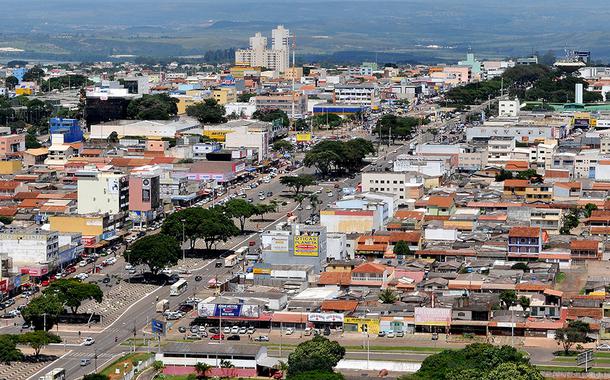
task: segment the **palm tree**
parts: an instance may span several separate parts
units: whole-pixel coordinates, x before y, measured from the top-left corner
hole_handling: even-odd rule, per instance
[[[220,368],[235,368],[234,364],[229,360],[221,359],[220,364]]]
[[[295,201],[299,204],[299,208],[302,208],[302,204],[306,197],[306,196],[302,194],[299,194],[294,196]]]
[[[202,379],[206,379],[208,378],[207,374],[213,367],[207,363],[197,362],[194,368],[197,374],[197,377]]]
[[[317,194],[313,193],[309,195],[309,201],[312,207],[312,216],[317,211],[318,205],[320,205],[322,203],[319,199]]]
[[[388,288],[379,293],[379,300],[384,304],[392,304],[398,300],[398,298],[394,292],[390,289]]]

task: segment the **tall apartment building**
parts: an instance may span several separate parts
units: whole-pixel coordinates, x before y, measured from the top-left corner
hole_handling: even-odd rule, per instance
[[[253,37],[250,37],[248,49],[241,49],[236,51],[235,62],[237,66],[264,67],[280,72],[284,72],[289,68],[290,38],[290,31],[280,24],[277,28],[272,30],[272,40],[271,49],[268,48],[267,38],[260,33],[256,33]]]
[[[85,168],[76,172],[77,184],[78,214],[97,214],[107,213],[113,215],[128,211],[129,207],[129,181],[127,175],[112,171],[101,171],[95,168],[89,169]]]

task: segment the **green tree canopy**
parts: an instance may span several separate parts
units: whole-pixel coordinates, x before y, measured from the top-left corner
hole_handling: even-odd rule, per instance
[[[377,134],[380,139],[385,139],[387,140],[390,135],[391,140],[400,139],[405,139],[410,137],[415,128],[419,125],[424,125],[430,122],[426,119],[411,117],[403,117],[392,114],[388,114],[383,116],[378,120],[373,132]]]
[[[44,293],[37,297],[33,298],[21,312],[24,320],[34,325],[36,330],[51,330],[57,321],[57,317],[64,312],[64,307],[62,302],[56,293]]]
[[[61,338],[57,335],[54,334],[47,331],[30,331],[22,334],[18,336],[20,343],[29,345],[34,351],[35,356],[38,357],[42,348],[43,348],[51,343],[61,343]]]
[[[313,126],[319,128],[328,128],[332,129],[340,127],[344,120],[338,115],[333,113],[326,113],[324,114],[320,114],[313,116],[311,121]]]
[[[194,368],[197,374],[197,378],[203,379],[207,379],[208,377],[208,372],[214,367],[206,363],[198,362],[197,361]]]
[[[289,377],[300,373],[312,371],[327,372],[333,372],[333,369],[337,364],[345,355],[345,348],[335,341],[331,341],[322,336],[317,336],[310,340],[299,344],[292,353],[289,354],[288,361],[288,373]]]
[[[209,209],[205,209],[197,207],[192,207],[176,212],[169,216],[165,221],[162,228],[162,233],[172,236],[178,240],[182,240],[183,226],[184,228],[185,238],[190,241],[191,250],[194,246],[197,239],[203,239],[207,249],[211,249],[213,245],[220,241],[227,241],[230,237],[238,235],[240,231],[235,225],[229,216],[222,213],[222,208],[217,207]]]
[[[257,210],[256,206],[249,202],[243,199],[239,198],[235,198],[228,201],[223,207],[226,215],[230,217],[238,219],[240,226],[241,233],[244,233],[246,220],[256,214]]]
[[[411,251],[407,242],[403,240],[399,240],[394,246],[393,249],[393,253],[397,255],[410,255]]]
[[[280,183],[285,186],[289,188],[293,189],[294,195],[297,195],[304,190],[307,186],[311,186],[316,183],[315,179],[312,175],[306,174],[303,174],[295,176],[284,176],[280,177]]]
[[[508,310],[509,308],[517,303],[517,299],[516,292],[513,290],[505,290],[500,293],[500,300],[504,307]]]
[[[280,119],[282,120],[282,126],[288,127],[290,123],[288,116],[284,111],[277,109],[258,109],[253,113],[252,118],[262,121],[271,122]]]
[[[17,79],[15,76],[8,76],[5,80],[5,84],[8,89],[10,90],[14,90],[15,86],[19,83],[18,77]]]
[[[295,149],[292,143],[286,140],[279,140],[275,142],[274,142],[271,148],[275,151],[283,153],[291,152]]]
[[[312,147],[310,151],[306,154],[303,163],[308,167],[314,166],[321,174],[326,175],[332,170],[347,171],[353,171],[357,170],[362,166],[363,160],[368,154],[375,152],[375,147],[371,141],[361,138],[356,138],[344,142],[336,140],[326,140],[319,143]]]
[[[256,96],[256,94],[254,93],[243,93],[238,95],[237,100],[239,102],[249,102],[252,97]]]
[[[598,209],[597,205],[596,205],[592,203],[587,203],[584,208],[583,212],[585,217],[588,218],[590,217],[593,211]]]
[[[469,380],[492,379],[488,377],[501,365],[507,363],[516,365],[524,373],[537,373],[536,369],[530,365],[528,359],[520,352],[514,348],[509,346],[502,346],[500,347],[482,343],[477,343],[466,346],[464,349],[456,350],[446,350],[434,355],[427,357],[423,362],[419,370],[415,374],[402,376],[398,380]],[[541,380],[541,377],[534,377],[531,379]],[[527,367],[527,371],[523,368],[521,366]]]
[[[0,362],[9,365],[13,362],[23,359],[23,355],[21,351],[17,347],[18,337],[11,335],[5,334],[0,336]]]
[[[343,380],[345,379],[343,375],[339,373],[318,371],[308,371],[306,372],[298,373],[294,375],[290,375],[286,380]]]
[[[37,65],[27,70],[24,75],[23,80],[27,82],[32,81],[36,82],[43,78],[45,74],[44,70],[38,65]]]
[[[166,267],[176,265],[180,256],[180,246],[174,237],[162,234],[155,234],[146,236],[138,240],[128,249],[124,253],[125,260],[133,265],[139,265],[143,264],[148,266],[151,273],[156,274]]]
[[[571,347],[576,343],[583,343],[587,342],[587,335],[591,332],[590,327],[588,323],[577,320],[574,320],[569,322],[567,326],[563,328],[557,329],[555,335],[555,339],[558,345],[562,345],[564,351],[567,356]]]
[[[391,304],[395,303],[398,299],[397,295],[396,295],[392,289],[386,288],[388,289],[385,289],[379,293],[379,300],[384,304]]]
[[[91,299],[101,304],[103,297],[103,293],[98,285],[84,282],[74,279],[58,279],[50,284],[48,288],[43,291],[46,293],[55,294],[64,305],[70,307],[73,314],[76,314],[83,301]]]
[[[189,116],[196,118],[200,123],[215,124],[226,122],[227,120],[224,115],[226,114],[225,107],[219,104],[216,100],[212,98],[207,98],[203,102],[197,103],[187,107],[186,112]]]
[[[172,116],[176,115],[178,111],[177,106],[178,101],[176,98],[170,97],[167,93],[150,95],[146,94],[139,98],[134,99],[128,104],[127,111],[127,116],[132,119],[149,120],[168,120]]]
[[[509,362],[510,363],[502,363],[488,373],[483,379],[486,380],[543,380],[544,378],[536,368],[530,365],[513,363]]]

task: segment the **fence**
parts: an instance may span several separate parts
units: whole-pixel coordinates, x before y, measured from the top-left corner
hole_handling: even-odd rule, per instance
[[[138,365],[133,367],[130,371],[123,376],[122,380],[131,380],[135,377],[136,373],[137,372],[150,366],[154,363],[155,359],[154,355],[148,359],[147,360],[142,362]]]

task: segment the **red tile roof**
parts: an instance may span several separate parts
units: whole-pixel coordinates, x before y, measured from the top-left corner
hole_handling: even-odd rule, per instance
[[[598,250],[599,248],[599,244],[600,242],[596,240],[572,240],[570,243],[570,249],[579,249],[594,250]]]
[[[504,188],[511,187],[526,187],[529,185],[529,181],[528,180],[514,179],[508,179],[504,181]]]
[[[428,206],[434,206],[438,207],[445,208],[451,207],[454,203],[454,195],[449,195],[451,196],[430,196],[427,203]]]
[[[509,237],[524,237],[535,238],[540,236],[540,228],[536,227],[512,227],[509,232]]]
[[[356,267],[352,272],[353,273],[383,273],[386,269],[385,265],[374,263],[369,263],[364,263]]]
[[[321,310],[326,311],[342,311],[351,312],[355,311],[359,303],[358,301],[354,300],[324,300],[321,305]]]
[[[350,285],[351,281],[351,272],[322,272],[318,281],[318,285]]]
[[[401,240],[411,243],[418,243],[421,239],[421,231],[410,231],[408,232],[391,232],[390,235],[389,242],[393,244],[396,243]]]
[[[16,181],[0,181],[0,190],[14,190],[21,185],[21,183]]]
[[[526,161],[508,161],[505,166],[506,171],[507,170],[516,171],[522,171],[529,169],[529,163]]]

